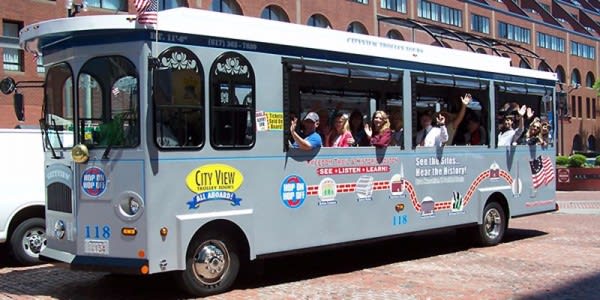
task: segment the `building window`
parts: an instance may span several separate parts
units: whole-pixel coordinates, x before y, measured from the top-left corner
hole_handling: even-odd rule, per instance
[[[364,4],[368,4],[368,0],[350,0],[350,1],[359,3]]]
[[[37,73],[45,73],[45,69],[43,63],[43,58],[41,56],[37,56],[36,58],[36,62],[37,66],[36,67]]]
[[[550,5],[539,2],[537,2],[540,6],[548,12],[551,13],[551,10]]]
[[[571,110],[570,110],[572,113],[572,117],[577,117],[576,110],[576,96],[572,96],[571,99]]]
[[[573,86],[580,85],[581,83],[581,78],[580,73],[577,68],[572,71],[571,78],[571,85]]]
[[[163,10],[181,7],[188,7],[187,1],[185,0],[159,0],[159,10]]]
[[[594,98],[592,98],[592,119],[596,119],[596,99]]]
[[[393,29],[389,31],[388,32],[386,35],[387,38],[397,40],[404,40],[403,36],[402,35],[399,31]]]
[[[460,10],[445,6],[435,3],[423,0],[419,1],[418,16],[422,18],[431,20],[446,24],[455,26],[460,27],[462,26],[462,11]]]
[[[23,23],[19,22],[3,21],[3,36],[0,38],[3,40],[7,40],[9,45],[11,46],[3,48],[3,69],[9,71],[24,71],[24,52],[19,47],[19,30],[23,28]]]
[[[406,0],[381,0],[381,8],[391,10],[398,12],[405,13],[407,8]]]
[[[595,47],[580,43],[573,41],[571,41],[571,49],[570,54],[572,55],[590,59],[595,59]]]
[[[577,98],[577,117],[579,118],[583,118],[583,111],[582,98],[583,97],[579,96]]]
[[[490,33],[490,19],[487,17],[474,14],[472,14],[471,17],[471,30],[477,32],[488,34]]]
[[[509,24],[502,22],[498,22],[498,37],[515,41],[523,43],[530,44],[531,37],[531,33],[530,29],[525,28],[511,24]]]
[[[261,14],[261,18],[266,19],[285,22],[290,22],[289,18],[285,11],[280,7],[276,5],[269,5],[263,10]]]
[[[558,37],[540,32],[537,32],[537,46],[541,48],[544,48],[560,52],[564,52],[565,48],[565,40],[559,37]]]
[[[565,72],[562,66],[558,65],[555,70],[555,73],[556,71],[558,81],[562,83],[566,83],[566,77]]]
[[[347,30],[349,32],[357,33],[362,34],[368,34],[368,32],[364,25],[359,22],[353,22],[348,25]]]
[[[588,97],[587,99],[586,97],[586,117],[587,119],[591,119],[591,101],[589,100],[592,100]]]
[[[91,7],[95,7],[107,9],[112,10],[124,11],[128,11],[128,7],[127,2],[126,0],[87,0],[87,5]]]
[[[595,79],[593,74],[592,72],[588,72],[586,76],[586,87],[591,88],[593,88],[594,82],[595,84]]]
[[[330,22],[329,22],[327,18],[322,15],[318,14],[317,14],[310,16],[307,22],[307,25],[315,27],[326,28],[331,28]]]
[[[212,11],[215,11],[225,13],[240,15],[243,15],[242,11],[238,3],[234,0],[213,0],[211,8]]]

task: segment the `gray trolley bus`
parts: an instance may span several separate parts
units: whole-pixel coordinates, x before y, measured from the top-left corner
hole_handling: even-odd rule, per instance
[[[556,210],[554,173],[555,73],[510,67],[508,58],[498,57],[345,32],[185,8],[158,12],[158,25],[139,25],[131,15],[92,16],[53,20],[28,26],[21,31],[21,47],[42,56],[46,70],[43,127],[45,155],[47,245],[40,257],[68,263],[71,268],[142,274],[174,271],[191,294],[205,295],[229,290],[244,262],[275,254],[407,234],[439,228],[464,227],[460,234],[470,234],[484,245],[499,244],[511,218]],[[355,123],[368,122],[376,110],[389,114],[400,137],[390,146],[322,147],[307,151],[290,147],[290,123],[293,117],[303,118],[309,110],[320,114],[319,130],[331,127],[334,114],[359,115]],[[507,146],[498,145],[500,115],[524,105],[530,110],[521,119],[532,118],[547,125],[544,144],[522,144],[516,139]],[[432,147],[421,147],[415,140],[422,126],[418,118],[429,112],[447,115],[450,140]],[[469,137],[472,120],[478,122],[477,140]],[[471,94],[471,102],[461,102],[462,95]]]

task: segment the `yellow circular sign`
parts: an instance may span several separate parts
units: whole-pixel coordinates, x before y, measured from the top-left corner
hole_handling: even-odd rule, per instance
[[[193,193],[200,193],[210,191],[222,191],[235,192],[242,184],[244,179],[242,173],[234,167],[223,164],[210,164],[208,165],[200,166],[189,173],[186,178],[186,185]]]

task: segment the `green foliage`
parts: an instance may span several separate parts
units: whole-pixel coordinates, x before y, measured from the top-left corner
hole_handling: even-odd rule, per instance
[[[600,166],[600,155],[596,157],[595,160],[595,166]]]
[[[575,154],[569,157],[569,167],[582,167],[584,166],[586,162],[586,157],[583,155],[579,154]]]
[[[569,165],[569,157],[565,156],[557,156],[556,158],[556,162],[557,166],[561,166],[565,167]]]

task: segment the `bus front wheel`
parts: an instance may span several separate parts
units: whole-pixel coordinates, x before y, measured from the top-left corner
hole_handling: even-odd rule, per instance
[[[482,223],[478,227],[478,233],[477,235],[479,244],[483,246],[492,246],[498,244],[503,238],[505,232],[506,226],[506,216],[504,210],[500,204],[496,202],[489,202],[485,207],[483,211],[483,216]]]
[[[191,294],[197,296],[205,296],[220,293],[228,290],[233,284],[239,272],[240,266],[239,253],[237,244],[227,235],[216,233],[203,233],[193,240],[188,249],[186,257],[186,268],[181,274],[181,281],[183,288]]]

